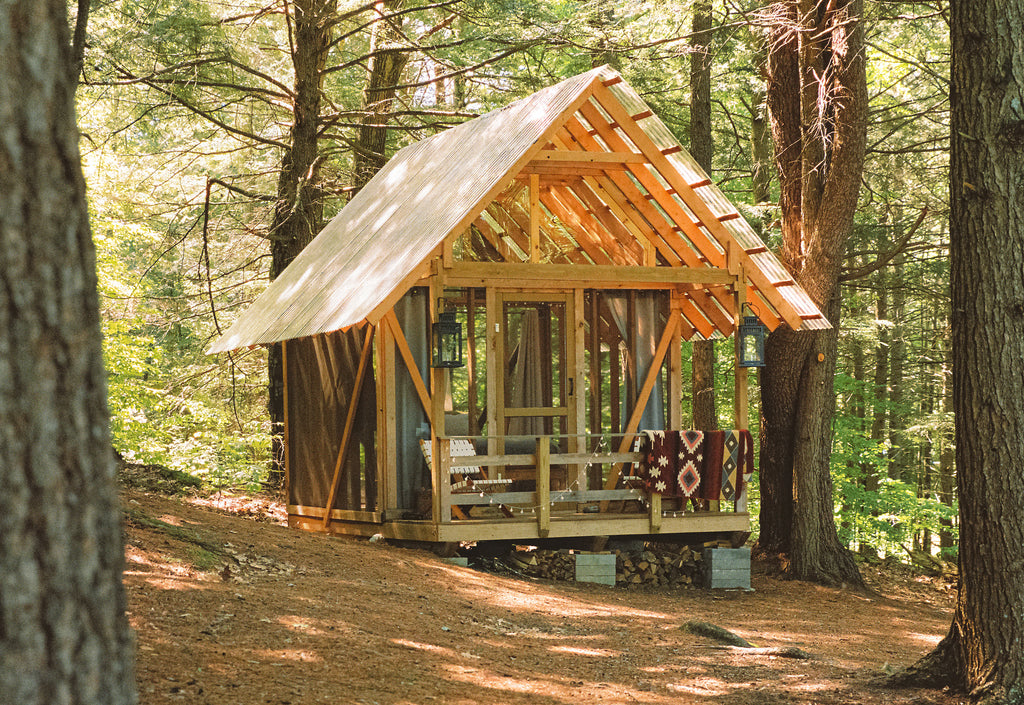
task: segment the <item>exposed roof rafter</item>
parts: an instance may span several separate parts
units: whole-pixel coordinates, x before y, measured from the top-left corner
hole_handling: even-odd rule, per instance
[[[528,260],[582,268],[600,266],[715,269],[738,263],[746,277],[746,299],[757,303],[761,319],[772,329],[783,321],[798,329],[821,329],[830,324],[741,216],[634,91],[611,68],[601,67],[567,80],[514,103],[400,150],[211,348],[213,352],[319,334],[380,320],[406,291],[431,272],[431,261],[445,253],[444,267],[451,266],[452,256],[497,258],[514,267]],[[672,284],[685,336],[729,335],[734,327],[733,296],[726,285],[687,281]],[[453,246],[465,234],[464,245]]]

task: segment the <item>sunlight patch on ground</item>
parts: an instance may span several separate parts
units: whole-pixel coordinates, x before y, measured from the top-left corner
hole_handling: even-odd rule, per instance
[[[584,683],[580,680],[576,685],[550,680],[535,678],[517,678],[490,670],[448,665],[445,669],[450,680],[493,691],[501,691],[542,695],[545,699],[558,698],[568,703],[582,702],[576,689]],[[496,693],[491,702],[498,703],[502,702],[501,696]]]
[[[640,610],[630,607],[588,601],[582,598],[575,599],[540,590],[528,592],[521,583],[509,588],[502,587],[503,580],[468,569],[427,564],[458,577],[461,582],[460,587],[466,598],[478,603],[482,602],[491,606],[518,611],[539,612],[559,617],[619,617],[628,616],[635,619],[644,618],[668,621],[671,617],[664,613]]]
[[[391,643],[408,648],[412,649],[441,655],[448,659],[454,659],[459,656],[454,650],[436,645],[413,641],[405,639],[391,639]]]
[[[707,678],[709,679],[702,679],[695,684],[671,683],[667,685],[667,689],[672,692],[704,697],[724,696],[730,694],[734,688],[720,680]]]
[[[905,634],[906,638],[908,638],[921,643],[930,648],[937,646],[944,636],[942,635],[924,634],[920,633],[910,632]]]
[[[835,685],[822,682],[809,682],[805,683],[801,683],[791,686],[793,691],[802,692],[813,693],[826,691],[831,689]],[[807,677],[805,676],[793,676],[796,677]],[[784,679],[789,677],[784,676]]]
[[[317,653],[307,650],[263,650],[254,652],[255,656],[272,661],[285,661],[307,663],[318,663],[324,661]]]
[[[550,651],[591,657],[612,658],[621,656],[622,652],[618,650],[606,649],[593,649],[576,647],[562,646],[552,646],[547,649]]]
[[[272,621],[290,630],[312,636],[319,636],[328,634],[325,630],[312,624],[310,619],[296,615],[282,615],[277,619]]]

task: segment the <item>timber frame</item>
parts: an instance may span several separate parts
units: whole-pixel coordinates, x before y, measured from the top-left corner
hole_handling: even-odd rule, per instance
[[[744,493],[731,502],[692,502],[645,493],[629,475],[641,455],[632,451],[639,432],[650,427],[682,429],[684,341],[732,336],[747,304],[769,328],[820,329],[830,325],[737,211],[619,75],[604,66],[401,150],[211,348],[212,352],[281,341],[285,359],[285,437],[289,524],[311,530],[432,542],[564,539],[616,535],[641,536],[745,532],[749,524]],[[454,311],[466,329],[467,365],[461,372],[429,367],[430,326],[442,310]],[[734,425],[747,429],[747,373],[734,367]]]

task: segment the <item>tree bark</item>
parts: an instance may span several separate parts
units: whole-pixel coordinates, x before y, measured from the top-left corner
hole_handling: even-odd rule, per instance
[[[951,630],[938,649],[911,669],[910,677],[929,675],[992,702],[1020,703],[1024,697],[1024,521],[1024,378],[1020,361],[1024,356],[1024,204],[1020,192],[1024,172],[1024,0],[977,0],[951,4],[952,63],[951,72],[951,268],[953,387],[960,522],[960,588]]]
[[[74,113],[75,78],[65,1],[20,0],[0,4],[0,691],[5,702],[29,705],[60,703],[135,703],[132,641],[125,614],[126,598],[122,583],[123,545],[108,422],[95,268]]]
[[[270,278],[274,280],[316,235],[323,225],[323,195],[319,175],[319,128],[321,108],[323,71],[330,48],[331,31],[336,15],[336,0],[293,0],[290,20],[293,34],[292,53],[295,97],[292,108],[293,120],[288,149],[283,156],[277,189],[277,202],[270,230],[271,260]],[[270,483],[279,487],[284,477],[284,373],[281,346],[275,343],[268,349],[268,406],[272,435],[272,460]]]
[[[783,243],[780,255],[792,274],[830,319],[832,330],[796,333],[783,325],[771,334],[766,351],[767,367],[762,371],[761,524],[760,546],[769,552],[789,552],[789,575],[826,584],[862,583],[851,555],[839,542],[834,523],[830,463],[840,299],[838,274],[853,221],[865,151],[867,94],[862,20],[863,0],[840,0],[826,4],[807,0],[776,2],[764,14],[769,23],[767,99],[779,171]]]
[[[711,65],[710,46],[712,35],[712,0],[698,0],[693,6],[693,37],[691,41],[690,66],[690,83],[691,95],[689,136],[691,154],[709,176],[712,172],[712,161],[714,150],[711,122]],[[715,357],[714,340],[697,340],[692,345],[692,389],[693,423],[695,428],[703,430],[714,430],[718,428],[718,421],[715,394]]]
[[[377,11],[380,16],[374,25],[371,46],[371,56],[364,95],[364,112],[355,145],[353,190],[358,192],[387,162],[386,152],[387,124],[401,76],[410,55],[402,46],[401,18],[388,18],[387,15],[402,9],[405,0],[386,0],[377,4]]]

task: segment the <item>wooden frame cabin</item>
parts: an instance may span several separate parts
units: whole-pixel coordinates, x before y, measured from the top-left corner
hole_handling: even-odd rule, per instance
[[[612,69],[602,66],[403,149],[373,178],[211,348],[213,352],[280,342],[284,350],[286,405],[285,443],[289,524],[304,529],[432,542],[445,542],[748,531],[747,501],[689,503],[648,493],[628,478],[635,464],[634,440],[642,429],[682,429],[682,341],[732,336],[746,303],[768,328],[821,329],[830,324],[735,209],[633,90]],[[431,328],[441,310],[454,313],[465,334],[465,367],[431,367]],[[746,427],[746,368],[735,367],[735,419]]]

